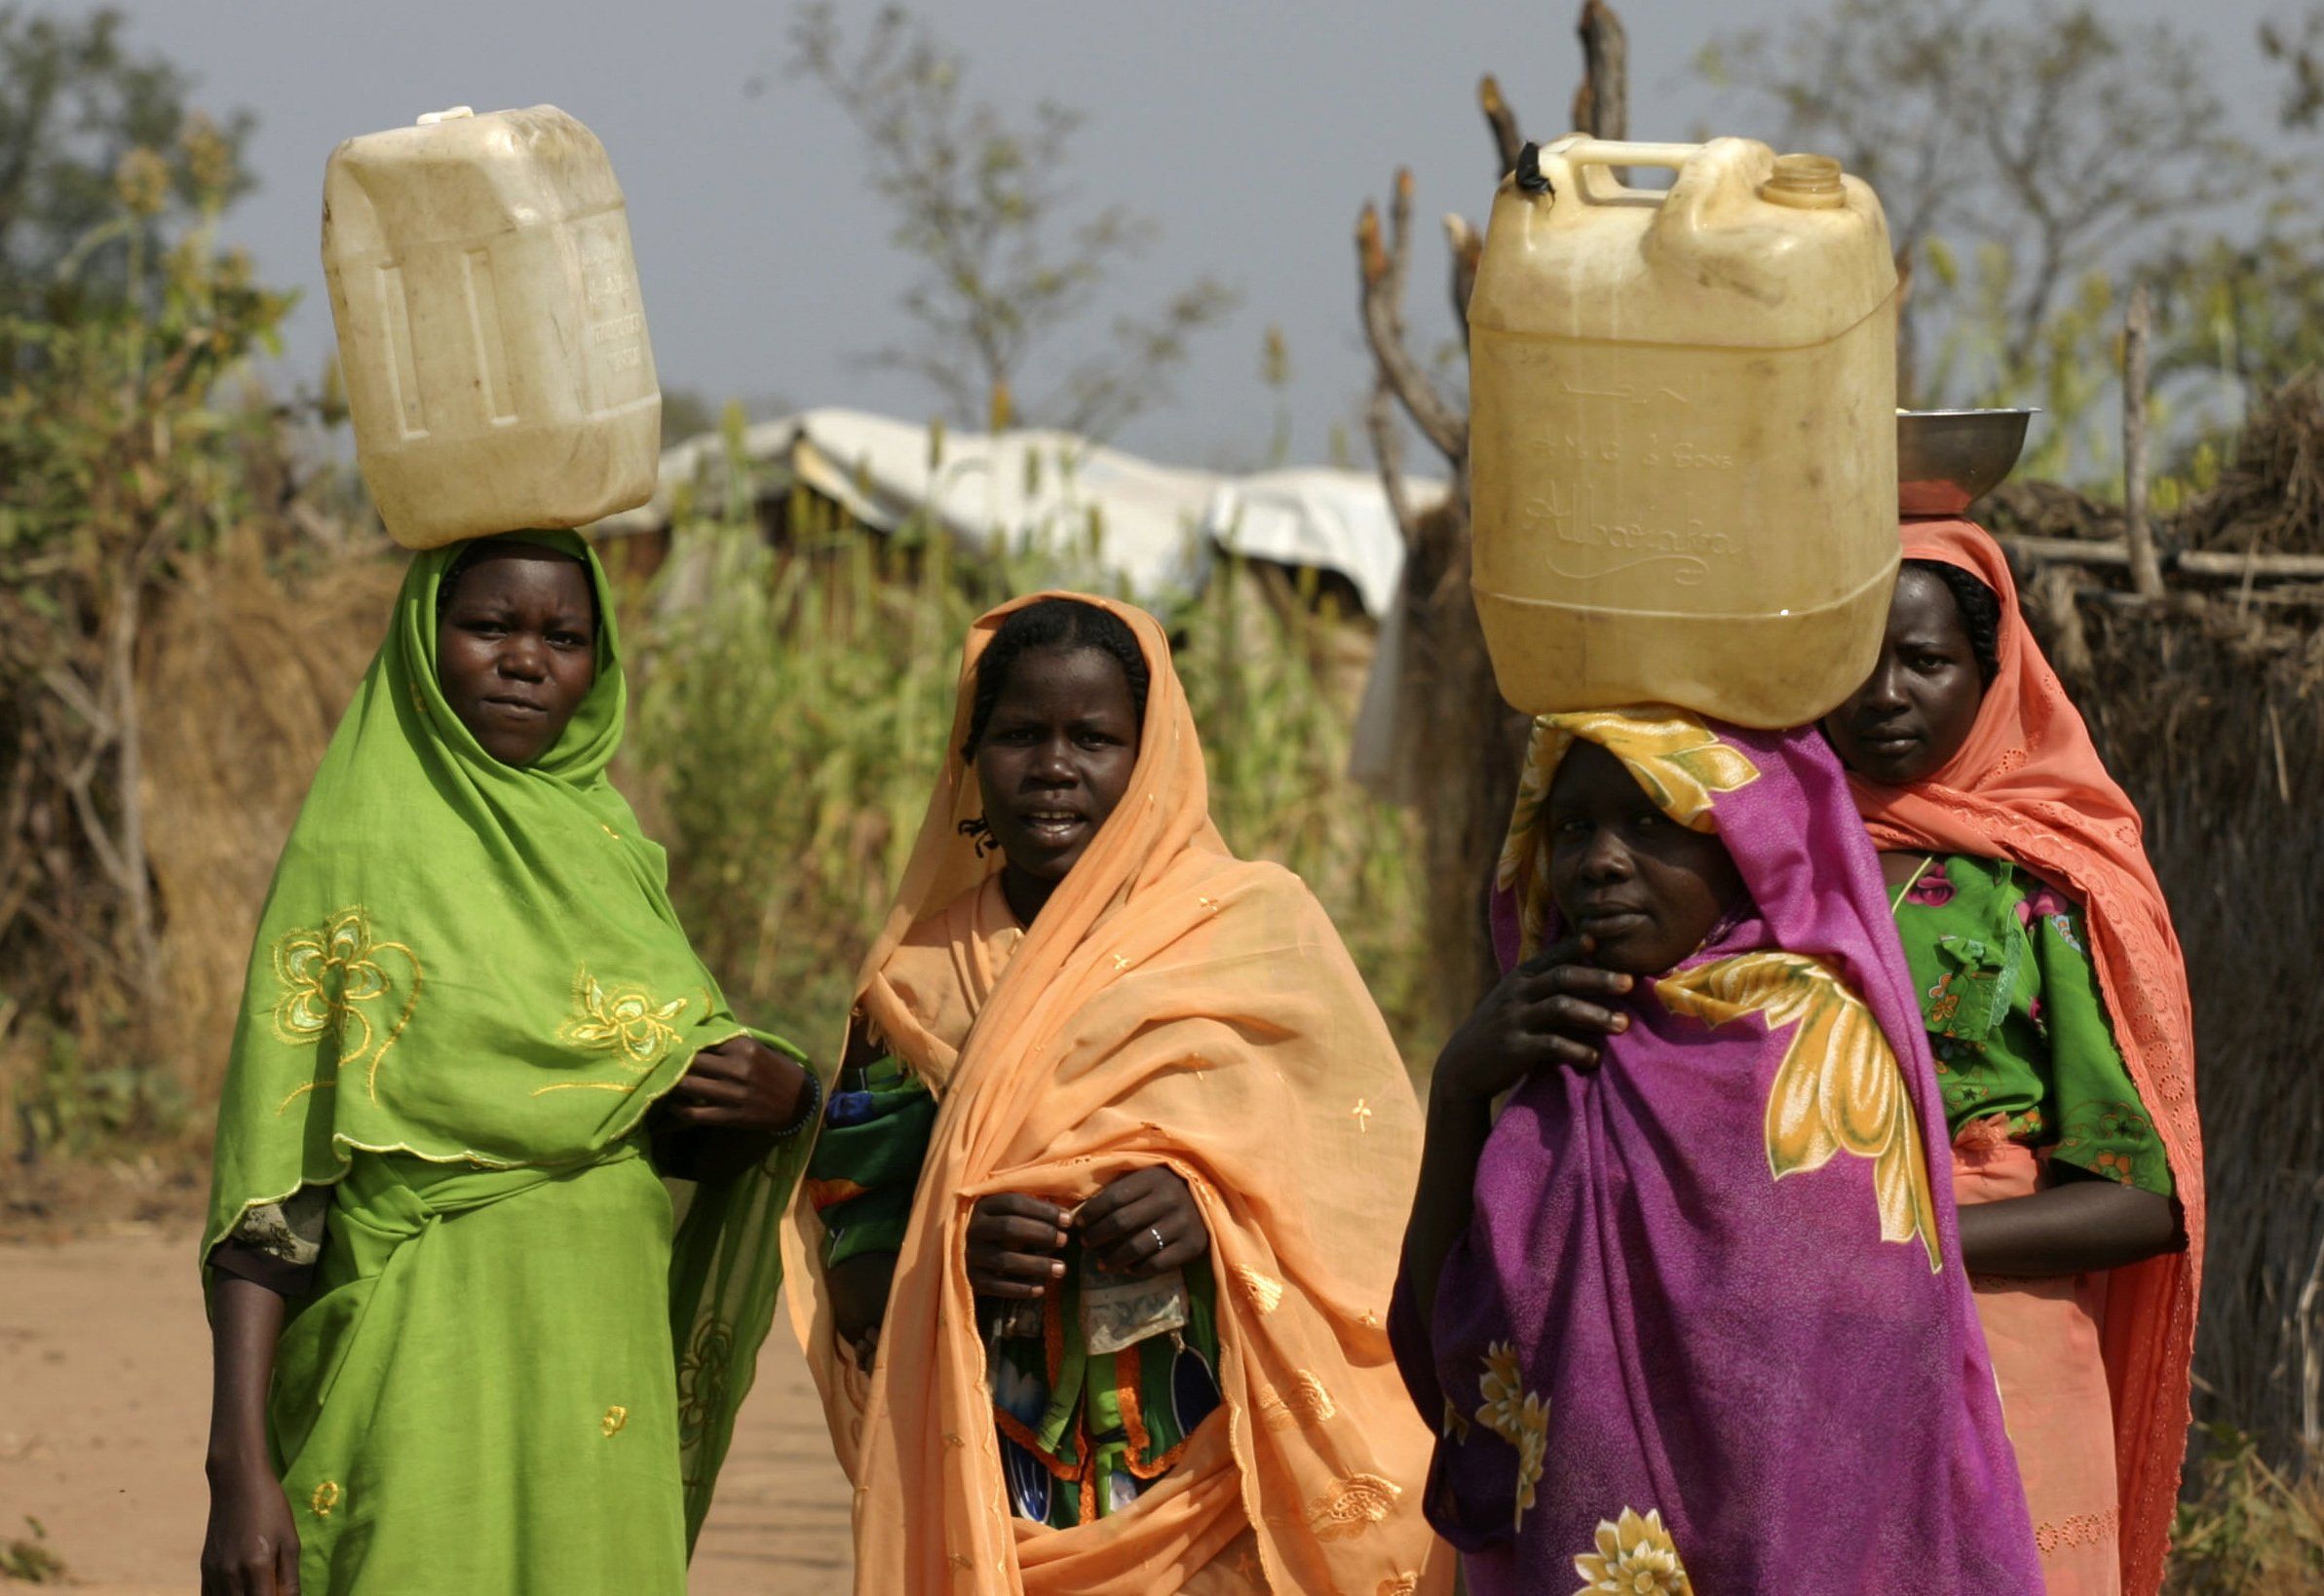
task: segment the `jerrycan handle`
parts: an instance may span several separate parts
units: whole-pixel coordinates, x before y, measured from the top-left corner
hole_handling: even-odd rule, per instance
[[[1548,145],[1542,153],[1562,159],[1574,173],[1582,199],[1593,202],[1661,203],[1665,190],[1632,187],[1610,173],[1601,176],[1590,169],[1641,167],[1680,170],[1700,154],[1702,146],[1696,144],[1615,141],[1577,136]]]

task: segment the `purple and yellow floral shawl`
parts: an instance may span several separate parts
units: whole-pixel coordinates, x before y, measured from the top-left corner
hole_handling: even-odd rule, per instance
[[[1399,1283],[1391,1328],[1407,1383],[1440,1435],[1429,1488],[1429,1518],[1462,1552],[1474,1596],[1563,1590],[1962,1596],[2039,1590],[2038,1564],[1985,1347],[1959,1253],[1942,1107],[1876,863],[1837,762],[1815,734],[1736,731],[1660,708],[1544,717],[1537,726],[1497,885],[1496,931],[1505,967],[1555,937],[1543,808],[1553,771],[1578,737],[1607,747],[1674,821],[1723,837],[1750,893],[1691,958],[1632,995],[1630,1029],[1607,1043],[1599,1069],[1540,1072],[1513,1091],[1478,1163],[1473,1225],[1448,1257],[1425,1334],[1407,1283]]]

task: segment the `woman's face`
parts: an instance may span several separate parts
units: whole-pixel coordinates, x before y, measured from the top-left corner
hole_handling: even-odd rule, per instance
[[[1140,723],[1126,675],[1113,655],[1091,646],[1030,650],[1016,657],[1004,680],[973,756],[987,823],[1010,869],[1046,886],[1055,886],[1078,862],[1128,787],[1138,751]]]
[[[1617,758],[1595,743],[1577,741],[1558,767],[1547,796],[1551,893],[1568,930],[1594,938],[1594,963],[1608,969],[1638,975],[1661,974],[1697,949],[1742,890],[1740,875],[1719,837],[1695,831],[1664,816]]]
[[[1936,575],[1908,566],[1900,572],[1878,663],[1868,680],[1822,723],[1826,737],[1848,769],[1878,782],[1900,786],[1923,780],[1948,763],[1968,739],[1985,692],[1975,654],[1953,593]]]
[[[438,623],[438,682],[454,712],[490,755],[511,766],[529,766],[552,749],[592,686],[597,624],[588,573],[580,561],[556,551],[514,544],[479,554],[460,572]]]

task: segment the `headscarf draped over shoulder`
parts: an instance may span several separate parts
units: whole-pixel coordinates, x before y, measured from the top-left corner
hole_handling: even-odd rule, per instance
[[[857,1487],[857,1588],[887,1592],[1124,1592],[1173,1588],[1250,1529],[1249,1556],[1274,1590],[1433,1589],[1419,1493],[1429,1440],[1390,1367],[1384,1321],[1401,1228],[1418,1174],[1418,1107],[1392,1042],[1328,918],[1294,875],[1231,855],[1211,822],[1197,731],[1162,627],[1142,610],[1081,594],[1039,594],[986,614],[970,634],[945,759],[898,895],[859,975],[857,1014],[938,1093],[939,1111],[870,1377],[838,1346],[805,1204],[786,1233],[793,1318],[822,1391],[841,1460]],[[987,1194],[1023,1191],[1074,1205],[1124,1172],[1159,1162],[1186,1177],[1206,1221],[1217,1280],[1223,1410],[1133,1511],[1061,1532],[1012,1519],[1003,1486],[982,1346],[963,1259],[971,1206]],[[972,768],[964,756],[978,659],[1010,612],[1050,596],[1108,608],[1133,630],[1151,677],[1139,751],[1126,794],[987,989],[961,949],[958,967],[930,928],[1002,867],[959,830],[982,812]]]
[[[2007,558],[1989,533],[1965,520],[1930,519],[1903,523],[1904,557],[1939,561],[1975,575],[2000,601],[1997,668],[1967,741],[1948,764],[1921,782],[1895,787],[1851,779],[1857,805],[1878,846],[2005,858],[2074,898],[2085,908],[2091,951],[2118,1048],[2164,1145],[2188,1237],[2187,1249],[2112,1272],[2107,1277],[2102,1345],[2114,1403],[2123,1588],[2157,1589],[2174,1514],[2190,1415],[2191,1371],[2204,1235],[2203,1159],[2194,1084],[2194,1034],[2184,959],[2159,884],[2144,849],[2139,813],[2103,765],[2085,726],[2025,622]]]
[[[1494,919],[1505,963],[1556,940],[1548,799],[1557,769],[1581,741],[1611,752],[1670,820],[1722,840],[1746,889],[1695,952],[1625,999],[1629,1028],[1604,1040],[1597,1068],[1538,1070],[1512,1090],[1477,1164],[1474,1220],[1448,1255],[1432,1304],[1398,1289],[1393,1325],[1398,1357],[1417,1401],[1442,1424],[1428,1507],[1434,1525],[1462,1550],[1477,1596],[1547,1589],[1573,1568],[1595,1589],[1632,1588],[2007,1596],[2039,1587],[2038,1561],[1959,1245],[1941,1098],[1872,850],[1853,813],[1840,766],[1814,731],[1740,731],[1666,707],[1547,716],[1537,722],[1499,875]]]
[[[628,696],[609,584],[591,548],[569,531],[529,531],[507,539],[569,555],[586,569],[599,614],[593,684],[554,746],[532,767],[511,767],[486,752],[453,711],[437,678],[438,590],[469,544],[419,552],[410,561],[383,642],[333,737],[286,841],[260,918],[220,1107],[204,1259],[249,1209],[338,1181],[360,1152],[493,1167],[580,1167],[635,1133],[649,1107],[682,1076],[695,1052],[744,1031],[680,928],[667,893],[667,859],[606,775],[623,736]],[[781,1278],[773,1248],[748,1239],[787,1197],[806,1150],[794,1143],[765,1166],[698,1194],[678,1238],[671,1309],[689,1392],[683,1434],[690,1524],[698,1528]]]

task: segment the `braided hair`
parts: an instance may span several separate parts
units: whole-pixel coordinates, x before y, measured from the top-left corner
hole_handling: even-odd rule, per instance
[[[1904,566],[1935,577],[1950,590],[1979,670],[1982,685],[1990,687],[1998,672],[2000,606],[1998,596],[1981,579],[1957,565],[1937,560],[1910,558],[1903,561]]]
[[[1114,658],[1126,679],[1136,719],[1143,724],[1149,686],[1149,670],[1134,633],[1117,615],[1096,605],[1074,599],[1049,597],[1011,613],[978,659],[969,732],[962,749],[964,759],[972,760],[1011,668],[1023,654],[1034,651],[1094,649]]]

